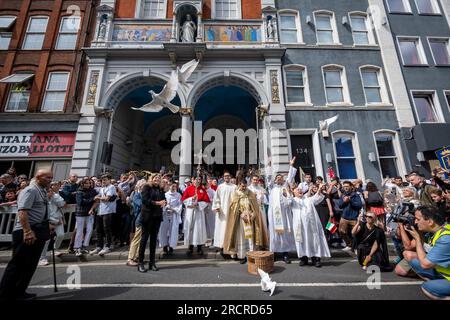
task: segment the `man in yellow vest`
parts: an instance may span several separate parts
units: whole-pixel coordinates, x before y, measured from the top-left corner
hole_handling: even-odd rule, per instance
[[[423,206],[416,209],[415,214],[415,222],[418,230],[425,233],[428,232],[434,233],[431,249],[426,253],[424,249],[420,235],[416,229],[407,229],[416,241],[416,250],[418,258],[410,261],[410,265],[419,276],[427,281],[422,285],[422,289],[426,296],[432,299],[446,300],[450,300],[450,224],[445,224],[445,219],[435,207]]]

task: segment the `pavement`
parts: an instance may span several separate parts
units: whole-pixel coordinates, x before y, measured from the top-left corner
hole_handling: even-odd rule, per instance
[[[53,266],[38,267],[28,290],[38,294],[39,299],[52,300],[176,300],[184,301],[203,300],[331,300],[426,300],[420,289],[421,279],[397,277],[394,272],[373,273],[362,270],[353,254],[335,248],[331,249],[332,258],[322,260],[323,267],[319,269],[313,266],[299,267],[297,259],[293,257],[292,264],[286,264],[281,261],[275,262],[275,269],[269,276],[278,283],[273,296],[261,290],[260,277],[248,273],[247,265],[241,265],[237,261],[225,259],[212,248],[206,249],[203,258],[195,254],[190,258],[185,256],[186,247],[180,245],[171,256],[165,256],[159,247],[157,265],[161,269],[157,272],[138,273],[136,267],[124,266],[127,259],[127,247],[118,248],[103,257],[86,255],[82,260],[72,255],[65,255],[61,258],[57,258],[56,275],[59,291],[53,292]],[[0,278],[5,269],[8,252],[2,251],[0,255]]]

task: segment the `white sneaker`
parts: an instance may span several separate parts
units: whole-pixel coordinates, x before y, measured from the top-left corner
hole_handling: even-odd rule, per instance
[[[49,261],[46,259],[40,259],[39,263],[37,264],[40,266],[45,266],[49,265]]]
[[[98,247],[93,250],[89,252],[91,253],[88,254],[92,255],[97,254],[102,251],[102,249]]]
[[[341,250],[347,252],[349,251],[352,251],[352,248],[348,246],[347,246]]]
[[[83,254],[81,250],[82,249],[75,249],[75,253],[76,257],[79,257],[83,255]]]
[[[61,257],[64,253],[60,251],[55,251],[55,256],[57,257]]]
[[[102,256],[112,251],[111,250],[111,249],[107,247],[103,248],[98,254],[101,256]]]

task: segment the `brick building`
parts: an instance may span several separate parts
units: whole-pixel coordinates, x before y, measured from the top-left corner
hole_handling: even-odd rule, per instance
[[[92,37],[91,30],[95,21],[96,0],[83,0],[74,1],[58,0],[53,1],[35,0],[1,0],[0,5],[0,172],[4,172],[11,166],[15,167],[19,174],[33,175],[35,171],[41,168],[52,168],[56,179],[62,179],[66,177],[70,168],[76,132],[80,116],[80,101],[83,93],[86,74],[86,58],[81,48],[89,45]]]

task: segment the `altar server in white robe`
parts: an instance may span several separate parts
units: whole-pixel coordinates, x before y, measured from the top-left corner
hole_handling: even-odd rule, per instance
[[[259,176],[255,175],[254,174],[251,178],[251,185],[249,185],[248,189],[254,193],[255,193],[263,221],[264,226],[267,231],[267,218],[264,206],[266,204],[268,204],[267,192],[264,188],[259,185]]]
[[[207,239],[205,211],[210,201],[205,187],[201,183],[201,178],[197,177],[195,180],[193,185],[191,185],[185,190],[181,199],[186,207],[186,211],[184,225],[184,244],[190,246],[186,254],[189,256],[193,254],[193,250],[194,246],[197,246],[197,252],[199,255],[203,255],[202,246],[206,243]]]
[[[165,193],[167,204],[163,209],[163,220],[160,227],[159,236],[159,241],[160,245],[163,249],[166,254],[173,253],[173,249],[177,246],[179,226],[182,222],[182,206],[181,195],[178,191],[178,183],[172,183],[169,191]]]
[[[270,251],[276,253],[280,253],[283,255],[283,259],[287,264],[291,263],[289,257],[289,252],[295,251],[295,246],[294,235],[292,225],[292,212],[290,207],[292,198],[289,194],[289,184],[293,183],[297,170],[293,166],[295,160],[295,156],[290,162],[290,168],[286,182],[283,175],[279,174],[276,175],[274,180],[272,180],[272,169],[270,165],[266,171],[267,184],[269,191],[269,204],[268,215],[270,242]]]
[[[225,172],[223,177],[224,181],[223,183],[219,185],[216,191],[212,208],[216,213],[215,225],[214,236],[214,246],[222,250],[224,241],[228,214],[231,204],[231,200],[233,192],[237,189],[236,185],[231,183],[231,175],[229,172]]]
[[[303,266],[308,264],[308,258],[311,258],[312,264],[317,267],[321,267],[320,257],[331,257],[327,242],[319,216],[315,208],[316,205],[323,201],[324,197],[323,190],[325,185],[321,184],[318,188],[314,186],[310,186],[310,190],[305,196],[301,186],[294,189],[294,197],[291,205],[293,216],[293,226],[295,242],[298,256],[300,259],[299,265]]]
[[[213,202],[212,201],[207,205],[209,206],[205,209],[206,219],[206,224],[207,238],[212,240],[211,243],[212,245],[214,238],[214,236],[216,212],[212,209]],[[209,199],[213,200],[215,196],[216,191],[212,188],[210,184],[208,182],[208,187],[207,192]]]

